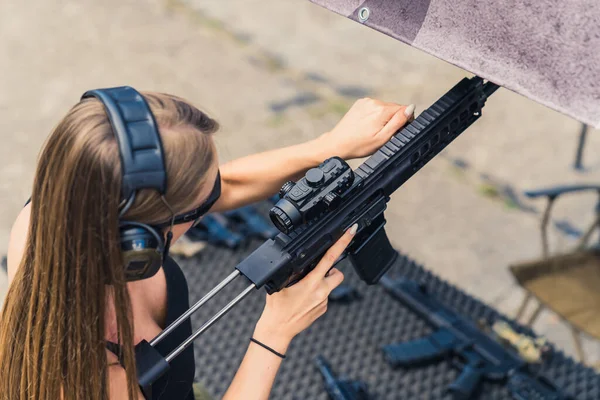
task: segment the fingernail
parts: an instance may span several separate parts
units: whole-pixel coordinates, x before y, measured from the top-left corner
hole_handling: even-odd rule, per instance
[[[409,107],[408,105],[404,111],[404,114],[407,118],[414,114],[415,109],[415,105],[414,104],[410,104]]]
[[[357,232],[358,226],[358,224],[354,224],[349,230],[350,234],[353,235]]]

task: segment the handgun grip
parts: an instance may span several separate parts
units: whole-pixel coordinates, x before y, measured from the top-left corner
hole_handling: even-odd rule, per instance
[[[384,229],[385,221],[383,213],[370,223],[372,224],[360,231],[355,238],[353,243],[348,250],[348,257],[359,277],[368,284],[375,284],[391,267],[398,257],[398,252],[391,245]]]
[[[454,400],[464,400],[471,399],[473,394],[482,378],[481,372],[476,368],[467,364],[463,369],[458,379],[448,386],[447,390],[451,393]]]
[[[416,363],[423,363],[438,359],[448,354],[452,349],[454,338],[450,333],[444,330],[438,330],[428,337],[408,342],[383,346],[383,349],[385,357],[388,363],[393,366],[410,366]]]

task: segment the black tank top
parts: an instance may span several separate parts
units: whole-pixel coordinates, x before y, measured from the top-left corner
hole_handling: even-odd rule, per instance
[[[173,399],[194,400],[193,390],[192,386],[195,373],[195,367],[193,345],[191,345],[180,354],[171,362],[169,371],[152,385],[152,399],[168,400]],[[166,326],[173,322],[189,308],[187,280],[177,263],[168,256],[163,265],[167,289],[167,305]],[[164,357],[192,334],[191,320],[188,319],[172,332],[155,347]],[[118,356],[120,355],[119,345],[107,340],[107,348]]]

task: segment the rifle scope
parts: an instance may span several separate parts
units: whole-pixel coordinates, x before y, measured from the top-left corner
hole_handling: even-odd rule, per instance
[[[269,215],[275,226],[282,232],[288,234],[297,226],[317,218],[325,212],[336,208],[339,204],[342,196],[352,185],[354,181],[354,173],[348,164],[342,159],[338,157],[333,157],[326,160],[318,166],[307,171],[304,177],[297,182],[289,181],[284,184],[279,193],[280,199],[270,211]]]

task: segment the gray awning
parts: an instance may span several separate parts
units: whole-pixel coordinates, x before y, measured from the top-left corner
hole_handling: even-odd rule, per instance
[[[600,128],[600,0],[309,0],[350,18],[473,73],[592,126]]]

